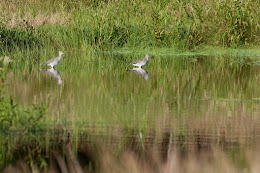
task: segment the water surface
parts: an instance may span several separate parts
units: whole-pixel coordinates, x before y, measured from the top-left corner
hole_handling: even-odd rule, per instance
[[[149,144],[151,137],[153,142],[162,142],[166,134],[168,141],[191,145],[195,143],[229,146],[238,145],[252,145],[259,139],[260,81],[259,76],[260,66],[252,65],[255,59],[237,57],[197,56],[156,56],[140,70],[126,63],[145,56],[143,55],[117,54],[93,54],[89,55],[81,52],[67,52],[55,70],[38,70],[46,67],[35,65],[29,70],[25,68],[14,68],[8,75],[7,81],[8,83],[7,92],[12,95],[17,103],[24,105],[47,105],[47,112],[45,116],[49,119],[51,129],[56,128],[88,133],[98,138],[113,138],[115,143],[133,135],[140,141],[144,140]],[[49,57],[38,57],[45,61]]]

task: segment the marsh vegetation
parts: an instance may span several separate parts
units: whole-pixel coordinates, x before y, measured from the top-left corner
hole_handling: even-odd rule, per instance
[[[0,163],[0,170],[30,172],[40,171],[55,172],[184,172],[258,172],[259,152],[259,105],[260,99],[259,60],[259,37],[260,33],[258,1],[248,0],[242,1],[157,1],[50,1],[9,1],[5,0],[0,2]],[[144,57],[147,52],[155,56],[138,73],[128,62]],[[38,64],[58,56],[59,49],[65,53],[56,69],[44,69]]]

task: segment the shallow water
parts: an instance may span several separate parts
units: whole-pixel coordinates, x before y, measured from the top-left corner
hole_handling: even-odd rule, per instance
[[[46,67],[37,65],[30,68],[20,68],[14,67],[9,73],[7,79],[8,86],[7,91],[18,104],[27,105],[33,104],[38,105],[46,105],[48,109],[46,116],[50,123],[50,129],[56,128],[89,133],[98,139],[103,138],[107,139],[107,143],[119,143],[130,136],[135,136],[139,141],[144,141],[148,144],[154,142],[163,143],[165,137],[171,142],[191,145],[195,143],[199,143],[206,146],[210,144],[228,146],[241,145],[253,145],[259,140],[260,82],[259,76],[260,66],[253,66],[251,58],[196,56],[154,56],[142,70],[137,70],[132,66],[126,63],[145,56],[143,55],[111,54],[97,54],[87,55],[81,52],[67,52],[61,60],[60,64],[56,66],[56,70],[38,70]],[[40,57],[42,61],[49,59],[48,57]]]

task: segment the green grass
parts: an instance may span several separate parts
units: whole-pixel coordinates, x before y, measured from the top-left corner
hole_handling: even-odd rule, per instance
[[[23,106],[16,103],[12,97],[8,97],[8,95],[5,91],[6,86],[6,77],[10,60],[8,57],[1,57],[0,60],[0,122],[0,168],[1,169],[9,163],[17,159],[14,154],[16,150],[27,143],[33,144],[33,140],[35,143],[35,145],[42,146],[46,144],[40,141],[45,138],[48,134],[47,129],[46,112],[46,108],[44,105],[38,106],[33,105],[29,106]],[[34,155],[38,151],[34,151],[30,154]],[[38,135],[43,134],[42,137]],[[23,150],[26,152],[26,149]]]
[[[156,141],[160,139],[165,127],[172,136],[174,141],[183,135],[184,143],[193,142],[196,134],[209,134],[218,142],[212,142],[218,145],[222,139],[222,129],[226,140],[236,137],[243,142],[244,136],[253,137],[254,125],[253,115],[258,108],[257,101],[253,98],[260,98],[258,74],[259,40],[259,2],[247,0],[229,1],[212,1],[208,0],[198,1],[193,0],[185,1],[111,1],[48,1],[9,1],[5,0],[0,2],[0,12],[2,16],[0,23],[0,57],[8,56],[15,61],[7,65],[0,58],[1,122],[2,130],[9,135],[1,135],[1,156],[9,161],[14,158],[5,156],[13,154],[17,138],[13,138],[12,129],[25,132],[21,135],[24,141],[18,141],[22,145],[28,143],[33,145],[27,151],[35,147],[40,159],[45,160],[41,157],[42,150],[48,150],[49,142],[56,139],[55,130],[60,131],[65,137],[69,131],[76,150],[81,135],[91,134],[96,138],[101,134],[108,138],[114,135],[119,139],[118,149],[124,148],[129,136],[139,136],[138,140],[143,147],[144,141],[140,137],[140,131],[144,139],[149,137],[149,133],[156,134]],[[62,86],[57,85],[57,81],[39,71],[39,63],[57,55],[58,50],[62,50],[66,53],[57,68],[61,75],[63,82]],[[143,56],[148,52],[156,56],[144,68],[149,72],[150,80],[146,81],[141,77],[126,71],[130,67],[125,63]],[[36,130],[47,132],[42,136],[37,136]],[[32,161],[35,155],[28,155],[27,162]],[[53,129],[55,134],[49,134]]]
[[[31,49],[41,49],[41,47],[47,48],[53,50],[59,49],[66,50],[113,50],[124,49],[131,50],[140,49],[167,48],[172,50],[172,52],[189,50],[197,47],[214,46],[237,48],[245,48],[259,46],[259,35],[260,31],[259,20],[259,3],[253,0],[223,1],[212,1],[208,0],[198,1],[193,0],[189,1],[167,1],[149,2],[136,0],[131,2],[125,1],[99,1],[95,2],[89,1],[70,1],[66,0],[60,1],[41,1],[37,0],[32,2],[22,1],[17,2],[11,1],[2,1],[0,11],[3,17],[0,22],[1,31],[0,44],[1,49],[0,54],[8,50],[12,49],[25,47]]]

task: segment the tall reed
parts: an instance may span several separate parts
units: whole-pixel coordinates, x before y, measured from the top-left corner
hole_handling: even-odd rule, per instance
[[[177,1],[141,1],[137,0],[131,1],[70,1],[66,0],[60,1],[37,1],[4,1],[0,2],[2,16],[0,24],[0,42],[1,50],[17,46],[20,47],[44,47],[74,49],[90,49],[90,48],[107,50],[125,48],[141,48],[158,47],[180,49],[192,49],[199,46],[214,45],[228,47],[246,47],[254,45],[259,45],[259,39],[260,27],[259,23],[260,17],[259,3],[254,0],[220,1],[222,0],[213,1],[207,0],[197,1],[193,0]]]

